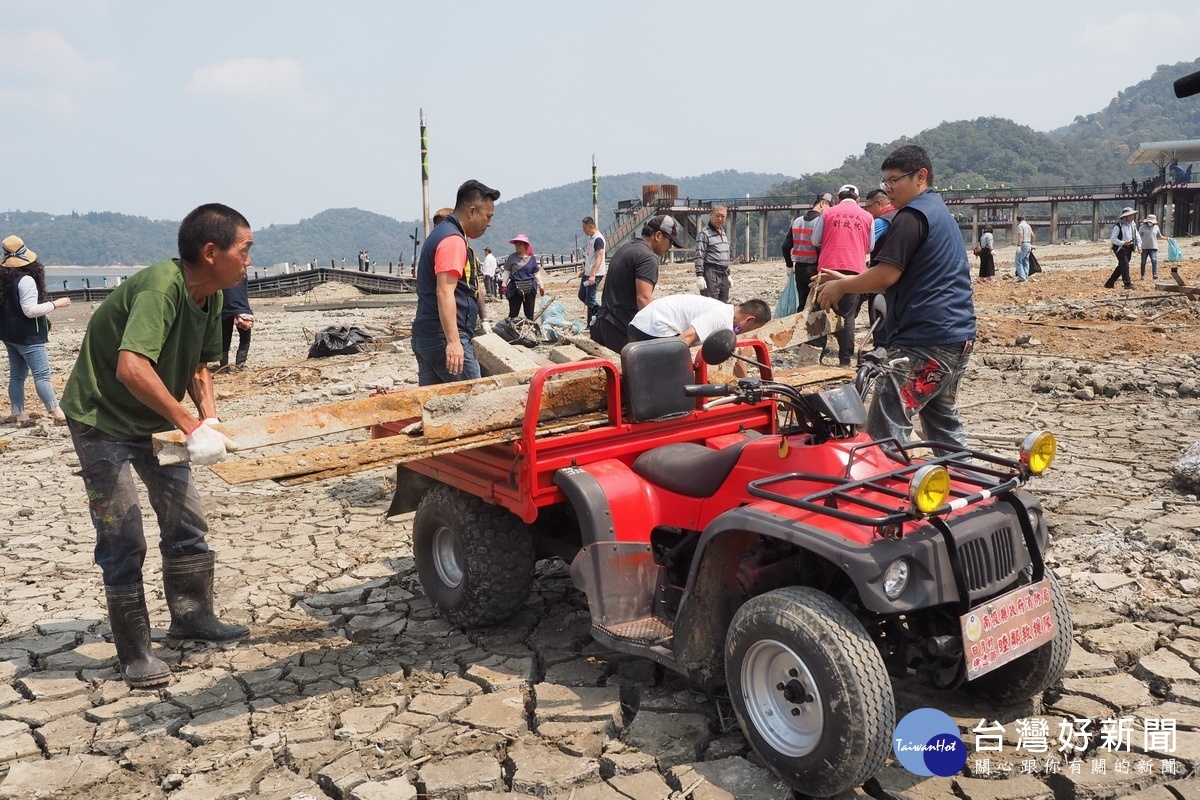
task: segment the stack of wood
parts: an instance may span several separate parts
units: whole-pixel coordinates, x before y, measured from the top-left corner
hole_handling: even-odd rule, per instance
[[[513,346],[492,333],[474,339],[475,354],[490,377],[426,387],[417,387],[301,410],[222,423],[216,427],[239,443],[242,452],[382,425],[405,430],[399,435],[307,450],[226,461],[211,467],[231,485],[267,479],[292,485],[519,439],[527,411],[528,387],[535,372],[546,364],[605,358],[620,366],[620,356],[584,337],[573,337],[546,353]],[[538,414],[538,436],[607,424],[603,410],[606,394],[606,373],[600,368],[558,375],[547,382]],[[753,334],[774,349],[800,344],[806,339],[801,314],[775,320]],[[850,376],[847,369],[812,365],[775,373],[775,378],[799,386],[841,381]],[[184,459],[183,435],[176,431],[154,436],[160,458]],[[728,365],[710,369],[710,383],[733,380]]]

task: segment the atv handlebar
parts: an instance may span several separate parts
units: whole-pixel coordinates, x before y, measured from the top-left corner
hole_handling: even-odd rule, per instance
[[[721,397],[730,395],[736,392],[737,386],[730,384],[692,384],[684,386],[684,394],[689,397]]]

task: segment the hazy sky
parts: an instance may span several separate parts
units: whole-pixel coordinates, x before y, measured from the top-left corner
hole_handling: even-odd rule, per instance
[[[254,227],[297,221],[330,207],[356,207],[404,220],[420,217],[419,108],[429,119],[432,206],[451,205],[457,184],[472,176],[500,189],[504,199],[589,177],[593,152],[603,175],[647,170],[682,178],[722,169],[799,174],[833,168],[869,142],[884,142],[954,120],[997,115],[1045,132],[1102,108],[1120,89],[1150,77],[1156,67],[1200,56],[1200,3],[1142,4],[1093,0],[878,2],[608,0],[589,4],[565,0],[414,2],[407,0],[0,0],[4,42],[0,49],[0,156],[4,164],[0,210],[109,211],[175,220],[202,202],[223,201],[245,213]],[[621,199],[603,196],[602,212]]]

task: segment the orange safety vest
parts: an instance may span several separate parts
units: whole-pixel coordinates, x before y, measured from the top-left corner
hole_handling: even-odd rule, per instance
[[[816,263],[818,256],[816,248],[812,241],[813,226],[820,215],[816,215],[811,220],[807,220],[803,217],[797,217],[793,222],[791,229],[792,233],[793,245],[791,253],[793,262]]]

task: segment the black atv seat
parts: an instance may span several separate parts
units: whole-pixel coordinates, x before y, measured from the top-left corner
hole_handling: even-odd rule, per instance
[[[746,431],[747,440],[722,449],[715,449],[693,443],[677,443],[660,446],[642,454],[632,463],[632,470],[642,478],[658,486],[689,497],[711,497],[722,485],[736,464],[742,449],[761,433]]]

